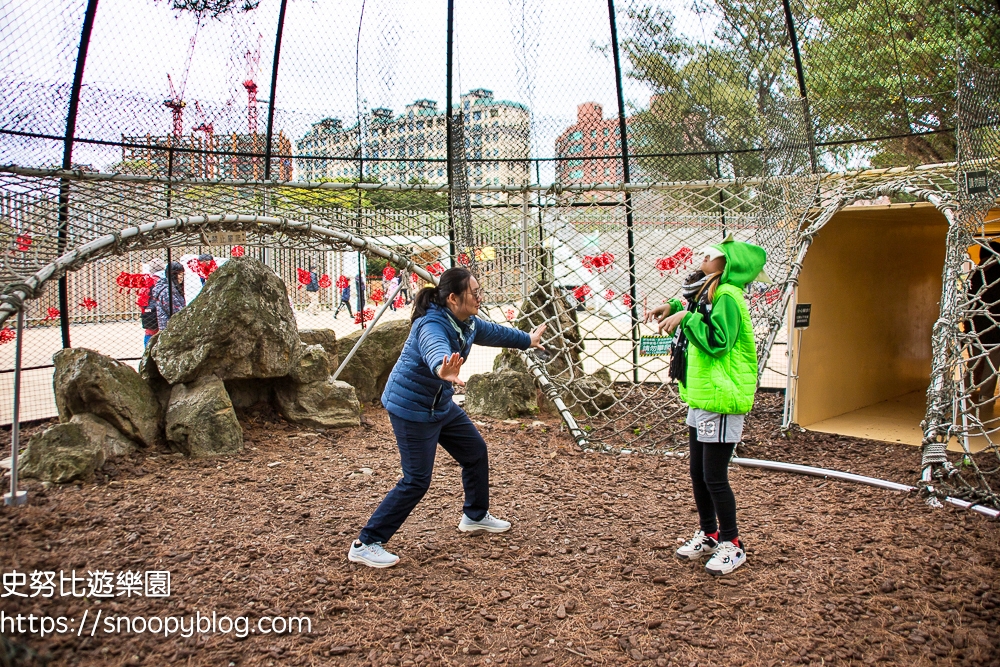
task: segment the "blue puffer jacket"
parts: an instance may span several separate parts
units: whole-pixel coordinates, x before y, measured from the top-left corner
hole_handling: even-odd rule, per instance
[[[431,303],[426,314],[414,322],[399,358],[391,372],[381,399],[388,412],[403,419],[416,422],[433,422],[442,419],[454,392],[451,383],[438,377],[435,371],[442,363],[445,357],[457,352],[466,360],[474,343],[487,346],[526,349],[530,347],[530,336],[525,332],[472,317],[466,322],[459,322],[448,309]]]

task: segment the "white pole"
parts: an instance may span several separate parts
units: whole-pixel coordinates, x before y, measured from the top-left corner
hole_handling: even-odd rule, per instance
[[[13,417],[12,426],[12,445],[10,483],[10,492],[4,495],[4,504],[10,506],[23,505],[27,503],[27,492],[18,490],[18,473],[19,431],[20,378],[22,362],[22,347],[24,314],[24,307],[23,303],[17,313],[16,347],[15,356]]]
[[[365,329],[355,344],[333,374],[332,380],[336,381],[342,371],[372,330],[385,310],[393,301],[403,285],[402,275],[400,280],[396,287],[391,294],[387,296],[386,300],[375,314],[369,327]],[[364,322],[363,310],[359,312],[362,325]]]

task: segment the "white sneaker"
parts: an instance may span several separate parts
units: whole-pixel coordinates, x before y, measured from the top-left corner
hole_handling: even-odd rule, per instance
[[[508,531],[511,527],[511,523],[494,517],[488,512],[480,521],[474,521],[464,514],[458,526],[458,530],[462,532],[479,532],[483,531],[491,533],[500,533]]]
[[[706,564],[705,568],[708,573],[718,576],[723,575],[727,575],[745,563],[746,559],[745,551],[742,546],[738,546],[732,542],[728,541],[724,541],[719,545],[718,549],[712,557]]]
[[[375,568],[387,568],[395,565],[399,562],[399,557],[385,550],[380,543],[376,543],[365,545],[356,542],[352,544],[348,554],[349,561],[363,564]]]
[[[675,554],[677,558],[684,560],[698,560],[705,556],[715,554],[719,547],[719,544],[716,539],[705,534],[702,530],[698,530],[691,539],[676,550]]]

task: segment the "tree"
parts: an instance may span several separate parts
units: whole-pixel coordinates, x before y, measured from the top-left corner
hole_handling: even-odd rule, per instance
[[[955,116],[957,62],[955,58],[957,48],[981,63],[994,65],[1000,57],[1000,8],[994,0],[966,0],[953,4],[930,7],[916,0],[893,0],[889,3],[860,3],[847,0],[822,0],[813,6],[816,19],[803,47],[808,87],[822,122],[817,128],[820,139],[829,141],[893,135],[910,135],[877,144],[870,159],[874,166],[892,166],[950,161],[955,158],[956,143],[952,129]]]
[[[764,172],[763,155],[753,150],[761,147],[770,127],[776,126],[774,115],[784,118],[794,110],[782,108],[778,101],[798,97],[788,52],[788,39],[781,4],[772,0],[717,0],[713,10],[718,21],[712,44],[700,44],[678,34],[674,26],[675,16],[665,9],[648,7],[628,10],[629,35],[622,43],[622,50],[630,67],[628,75],[651,86],[655,92],[649,108],[634,113],[630,130],[631,150],[636,154],[684,153],[689,156],[638,158],[638,165],[648,180],[697,180],[729,175],[737,177]],[[708,7],[696,4],[697,11],[708,11]],[[717,164],[715,151],[721,153]]]
[[[649,85],[656,92],[648,108],[635,110],[629,127],[633,154],[687,153],[682,157],[636,159],[646,179],[697,179],[717,176],[714,151],[731,151],[720,163],[722,175],[736,176],[803,169],[806,151],[785,150],[782,163],[764,164],[778,157],[759,152],[735,153],[783,143],[799,144],[806,133],[802,106],[786,102],[800,98],[782,4],[779,0],[693,0],[691,8],[718,20],[711,43],[701,43],[678,33],[672,13],[654,6],[629,8],[622,52],[629,66],[628,76]],[[888,0],[876,3],[853,0],[814,0],[808,4],[809,14],[797,10],[795,16],[815,137],[818,142],[847,142],[844,147],[830,146],[826,152],[836,158],[856,153],[863,140],[900,134],[898,139],[863,144],[873,166],[937,162],[955,159],[953,129],[958,47],[977,62],[992,65],[1000,60],[1000,9],[995,0],[960,0],[955,4],[928,7],[922,0]]]
[[[172,9],[179,11],[185,11],[193,13],[200,17],[207,17],[215,19],[225,14],[241,12],[248,12],[254,10],[259,6],[260,0],[161,0],[170,2]]]

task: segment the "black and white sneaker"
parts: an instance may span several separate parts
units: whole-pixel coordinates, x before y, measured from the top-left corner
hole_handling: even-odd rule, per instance
[[[746,558],[745,551],[741,544],[736,544],[730,541],[725,541],[720,544],[710,560],[706,564],[705,568],[708,573],[717,576],[725,575],[729,574],[746,562]]]
[[[705,534],[702,530],[698,530],[691,539],[680,547],[675,553],[676,557],[683,560],[698,560],[705,556],[715,554],[719,546],[718,541],[714,538]]]

